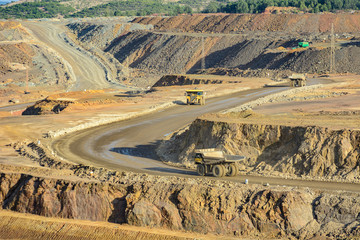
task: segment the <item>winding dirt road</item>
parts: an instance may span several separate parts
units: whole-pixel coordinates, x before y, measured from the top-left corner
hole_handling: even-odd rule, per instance
[[[87,89],[102,89],[110,87],[114,87],[114,85],[107,81],[107,76],[102,66],[96,61],[94,56],[88,54],[85,50],[78,46],[70,44],[66,38],[66,28],[60,23],[52,22],[50,21],[45,24],[42,22],[22,22],[23,26],[27,28],[37,40],[57,52],[59,57],[61,57],[65,63],[69,74],[74,81],[74,85],[68,90],[75,91]]]
[[[205,113],[214,112],[231,108],[266,95],[284,90],[287,88],[268,88],[246,91],[228,96],[209,99],[205,106],[179,106],[152,114],[120,122],[73,133],[58,139],[53,143],[53,149],[62,157],[73,162],[119,170],[129,170],[137,172],[145,172],[150,174],[173,175],[188,177],[198,177],[195,172],[168,166],[160,161],[154,151],[156,144],[166,135],[192,122],[196,117]],[[74,85],[68,90],[99,89],[114,87],[108,80],[105,71],[95,58],[80,47],[70,43],[66,37],[66,29],[63,24],[49,21],[45,24],[40,22],[23,22],[24,26],[43,44],[56,51],[66,64],[70,75],[74,81]],[[272,185],[284,185],[308,187],[336,190],[360,191],[359,185],[342,183],[309,181],[293,180],[261,177],[255,176],[240,176],[226,179],[240,182],[249,179],[250,183],[268,183]]]
[[[207,100],[206,106],[191,106],[181,105],[152,114],[128,120],[73,133],[60,138],[55,141],[52,146],[56,153],[64,158],[73,162],[118,170],[128,170],[136,172],[145,172],[150,174],[189,177],[199,177],[194,171],[186,170],[169,166],[161,162],[154,151],[156,144],[166,135],[192,122],[196,117],[205,113],[214,112],[233,107],[269,94],[279,92],[287,88],[273,87],[246,91],[239,93]],[[333,190],[360,191],[359,184],[314,181],[292,180],[286,179],[255,176],[239,176],[230,178],[230,177],[223,178],[230,181],[243,182],[246,178],[251,183],[294,186],[315,188]]]

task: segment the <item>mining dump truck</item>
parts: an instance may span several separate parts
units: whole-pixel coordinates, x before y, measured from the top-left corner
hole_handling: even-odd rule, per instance
[[[306,75],[304,74],[292,74],[289,78],[291,82],[291,87],[302,87],[306,85]]]
[[[196,90],[186,90],[186,94],[185,92],[186,97],[186,101],[187,105],[194,104],[206,105],[205,104],[204,91],[202,90],[198,90],[194,89]]]
[[[230,155],[225,154],[220,150],[212,148],[208,149],[195,149],[194,154],[195,152],[194,159],[195,163],[197,166],[197,173],[202,176],[207,175],[205,174],[212,173],[215,177],[232,176],[237,175],[238,171],[238,167],[235,163],[246,158],[244,157],[246,156]]]

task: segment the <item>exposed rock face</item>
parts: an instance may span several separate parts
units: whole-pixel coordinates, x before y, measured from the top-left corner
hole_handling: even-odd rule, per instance
[[[137,18],[130,23],[123,20],[115,20],[115,22],[90,22],[72,23],[67,26],[82,44],[84,48],[105,60],[107,65],[119,65],[111,71],[124,71],[123,66],[154,74],[172,74],[195,73],[201,69],[218,68],[229,69],[225,72],[232,72],[232,69],[243,70],[272,70],[291,71],[307,73],[326,73],[328,69],[329,50],[328,45],[323,43],[331,29],[329,22],[335,22],[335,32],[342,34],[338,38],[348,38],[350,33],[358,32],[360,28],[352,23],[358,21],[360,14],[307,14],[303,15],[289,14],[226,14],[222,15],[199,15],[189,16]],[[351,72],[358,73],[360,68],[359,63],[360,48],[356,41],[340,45],[336,50],[337,72]],[[281,51],[277,50],[296,47],[299,41],[299,34],[305,34],[317,44],[306,49]],[[205,66],[201,63],[205,57]]]
[[[322,193],[284,188],[268,188],[202,179],[195,180],[172,177],[159,177],[124,173],[117,179],[122,184],[113,184],[94,182],[74,182],[62,180],[48,179],[18,174],[4,174],[0,175],[0,202],[3,208],[21,212],[37,214],[44,216],[116,222],[142,226],[160,227],[175,230],[184,230],[205,233],[215,233],[239,236],[247,236],[272,238],[285,236],[293,236],[297,238],[310,238],[316,236],[342,237],[357,236],[360,232],[359,214],[360,210],[359,194],[344,193],[340,196],[329,192]]]
[[[153,87],[167,86],[182,85],[202,84],[220,84],[224,82],[221,80],[200,79],[195,78],[191,78],[185,75],[164,75],[161,79],[154,84]]]
[[[360,14],[347,13],[341,14],[324,13],[320,15],[318,14],[217,14],[205,14],[181,15],[168,18],[158,17],[139,17],[133,20],[134,23],[151,24],[158,30],[174,30],[190,32],[232,33],[237,32],[259,31],[266,32],[283,32],[292,33],[297,32],[302,34],[307,33],[327,33],[331,31],[331,22],[334,22],[334,29],[336,33],[348,33],[360,31],[359,25],[352,23],[359,21]]]
[[[49,99],[45,99],[37,102],[32,106],[28,107],[22,114],[23,115],[34,115],[53,114],[58,114],[70,105],[74,103],[75,102],[70,101],[54,100]]]
[[[360,131],[356,130],[332,130],[320,127],[296,127],[272,125],[245,124],[237,123],[215,122],[197,119],[187,130],[174,135],[170,140],[163,143],[158,150],[159,154],[166,160],[173,161],[179,161],[184,164],[192,164],[192,153],[195,148],[211,148],[215,147],[222,148],[227,152],[231,154],[245,155],[248,159],[240,163],[242,170],[246,172],[275,175],[280,173],[295,177],[308,176],[315,178],[321,178],[354,181],[360,181],[359,170],[360,158]]]
[[[296,46],[298,40],[288,36],[284,36],[278,40],[276,36],[262,37],[235,37],[231,35],[212,35],[204,37],[189,34],[163,33],[144,31],[134,31],[114,39],[105,51],[111,54],[123,64],[129,64],[130,67],[163,74],[193,73],[203,68],[202,63],[205,54],[205,68],[237,68],[241,70],[255,69],[286,70],[307,73],[325,73],[328,69],[327,60],[329,57],[329,50],[326,48],[308,48],[301,51],[277,52],[267,51],[276,49],[280,47]],[[360,48],[354,42],[336,50],[337,72],[359,72],[358,55]]]
[[[120,19],[121,20],[113,20],[105,22],[98,21],[98,22],[94,21],[84,22],[75,22],[66,25],[77,37],[81,42],[95,46],[103,49],[110,44],[112,40],[122,34],[126,33],[130,31],[141,30],[148,30],[152,29],[152,25],[147,26],[142,24],[129,23],[124,20]]]

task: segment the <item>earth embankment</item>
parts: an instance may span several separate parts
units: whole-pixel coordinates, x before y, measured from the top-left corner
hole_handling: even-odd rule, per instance
[[[222,33],[233,33],[254,31],[271,32],[283,32],[303,34],[316,33],[327,33],[331,31],[331,23],[334,23],[334,29],[335,33],[351,33],[360,31],[360,13],[346,13],[340,14],[324,13],[322,14],[204,14],[184,15],[167,18],[159,17],[139,17],[133,20],[133,23],[152,24],[156,30],[175,30],[187,32],[199,32]]]
[[[116,223],[127,223],[131,225],[157,227],[173,230],[183,230],[201,233],[215,233],[233,236],[269,238],[279,238],[287,236],[304,239],[323,236],[332,237],[340,237],[358,236],[360,229],[358,218],[358,213],[360,206],[354,199],[359,197],[357,193],[345,193],[321,192],[301,189],[281,188],[272,188],[244,185],[221,181],[184,179],[176,177],[164,177],[115,172],[112,178],[116,180],[118,184],[112,184],[96,182],[76,182],[65,180],[48,179],[24,174],[2,173],[0,177],[0,202],[3,208],[24,213],[31,213],[43,216],[98,221],[108,221]]]
[[[288,47],[297,47],[297,42],[301,39],[283,35],[283,39],[278,36],[257,37],[232,34],[228,35],[224,34],[208,34],[204,35],[201,33],[192,34],[188,33],[167,33],[143,31],[135,31],[114,39],[105,51],[111,54],[120,62],[132,68],[159,74],[180,73],[194,73],[204,69],[215,68],[239,69],[246,70],[264,69],[300,72],[309,73],[325,73],[329,71],[330,48],[330,44],[320,42],[312,47],[305,49],[297,49],[293,50]],[[357,41],[337,43],[335,52],[336,58],[336,72],[359,72],[360,67],[358,58],[360,51]]]
[[[245,123],[236,123],[198,119],[190,125],[189,129],[173,136],[168,140],[163,142],[158,151],[164,159],[173,162],[179,162],[186,165],[193,164],[192,155],[194,149],[209,148],[218,148],[223,149],[230,154],[244,155],[247,159],[240,163],[242,172],[246,174],[256,174],[272,176],[283,176],[292,177],[356,182],[360,182],[359,173],[360,132],[356,130],[345,129],[335,130],[317,126],[289,126],[270,124],[261,124],[256,118]]]

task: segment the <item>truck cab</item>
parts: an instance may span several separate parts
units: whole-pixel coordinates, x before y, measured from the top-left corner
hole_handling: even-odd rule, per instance
[[[186,90],[186,94],[185,92],[186,98],[186,104],[188,105],[192,104],[196,104],[205,105],[205,100],[204,96],[205,94],[203,90],[199,90],[195,89],[193,90]]]

